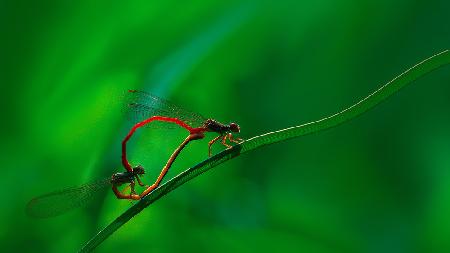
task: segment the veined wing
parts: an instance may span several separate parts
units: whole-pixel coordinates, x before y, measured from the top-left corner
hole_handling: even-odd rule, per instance
[[[202,125],[206,119],[202,116],[196,113],[183,108],[172,103],[166,100],[146,92],[142,91],[130,90],[127,95],[126,103],[125,108],[125,112],[130,115],[132,120],[136,123],[144,120],[149,118],[153,116],[162,116],[180,119],[181,120],[192,127],[198,127]],[[151,123],[147,126],[158,128],[158,124]]]
[[[60,215],[85,204],[91,200],[95,194],[95,193],[109,185],[111,185],[110,178],[104,178],[106,179],[91,182],[81,185],[82,186],[68,188],[36,197],[29,202],[26,207],[26,212],[30,217],[37,218],[46,218]]]

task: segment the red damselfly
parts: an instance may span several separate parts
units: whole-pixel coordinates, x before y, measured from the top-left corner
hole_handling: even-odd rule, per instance
[[[128,113],[135,117],[135,121],[139,121],[132,128],[122,142],[122,163],[125,169],[130,171],[132,168],[127,158],[126,144],[136,130],[144,126],[148,126],[152,122],[159,121],[172,123],[180,126],[189,132],[188,136],[173,153],[159,175],[154,184],[148,187],[140,196],[143,197],[157,187],[162,180],[180,152],[190,141],[205,138],[205,132],[214,132],[220,135],[208,142],[208,155],[211,156],[211,148],[214,143],[220,140],[222,144],[228,148],[233,147],[226,142],[228,141],[238,143],[243,140],[239,138],[234,138],[232,133],[239,133],[240,129],[239,125],[235,123],[225,124],[211,118],[206,118],[198,114],[176,105],[166,100],[142,91],[133,90],[129,90],[129,99],[126,104]]]
[[[144,186],[140,178],[145,172],[142,166],[138,166],[129,171],[114,174],[110,177],[100,180],[87,183],[77,187],[72,187],[42,195],[32,199],[26,206],[26,213],[30,216],[36,218],[46,218],[56,216],[67,212],[83,205],[92,200],[96,193],[108,186],[112,186],[113,191],[118,199],[132,199],[137,200],[141,198],[135,191],[135,179],[139,185]],[[129,194],[119,191],[117,187],[124,184],[128,184],[124,191],[130,187],[130,192]]]

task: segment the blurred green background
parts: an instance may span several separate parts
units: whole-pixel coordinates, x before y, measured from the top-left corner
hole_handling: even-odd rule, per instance
[[[131,125],[121,111],[123,93],[129,89],[146,90],[193,110],[224,122],[235,121],[240,124],[244,138],[318,119],[344,109],[419,61],[450,47],[450,2],[442,0],[414,1],[157,1],[4,1],[0,3],[1,37],[1,95],[2,119],[1,130],[2,188],[0,238],[3,252],[73,252],[132,204],[127,201],[117,201],[108,188],[91,205],[58,217],[42,220],[31,219],[24,214],[25,205],[32,197],[61,188],[81,184],[122,170],[120,162],[120,142]],[[362,117],[331,130],[266,147],[232,160],[184,185],[142,212],[97,248],[99,252],[450,252],[450,70],[447,66],[419,80]],[[147,167],[147,182],[154,179],[170,153],[186,134],[182,131],[163,131],[143,129],[130,141],[130,159]],[[207,157],[207,142],[212,136],[190,144],[170,171],[170,178]]]

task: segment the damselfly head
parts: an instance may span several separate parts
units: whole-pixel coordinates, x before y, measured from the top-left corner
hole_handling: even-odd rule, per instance
[[[239,133],[240,132],[240,128],[238,124],[234,123],[230,123],[229,125],[229,129],[233,132]]]
[[[133,168],[133,172],[137,175],[141,175],[145,174],[145,170],[144,170],[143,166],[139,165]]]

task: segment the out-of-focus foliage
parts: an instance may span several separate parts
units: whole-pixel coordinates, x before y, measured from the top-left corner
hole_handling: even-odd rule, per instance
[[[55,252],[75,251],[101,228],[130,206],[129,202],[116,200],[110,191],[86,208],[47,220],[34,220],[26,217],[23,209],[28,200],[39,194],[103,177],[120,170],[120,142],[130,125],[121,114],[121,97],[127,89],[145,89],[191,109],[225,122],[235,121],[240,124],[243,138],[317,119],[350,105],[417,61],[449,47],[450,40],[448,12],[450,5],[447,1],[383,1],[372,2],[350,1],[215,1],[192,1],[187,3],[176,1],[138,1],[119,3],[107,1],[1,1],[0,20],[3,28],[0,59],[2,93],[1,156],[3,165],[0,240],[4,251]],[[450,73],[447,67],[422,79],[373,111],[348,124],[323,133],[276,145],[243,156],[202,177],[191,182],[140,214],[98,248],[98,252],[141,250],[161,252],[245,252],[281,250],[285,252],[391,252],[448,251],[450,247],[450,113]],[[170,153],[181,140],[183,131],[145,129],[132,139],[130,149],[132,162],[144,165],[149,172],[146,181],[154,179]],[[190,144],[169,173],[169,177],[205,158],[207,139]]]

